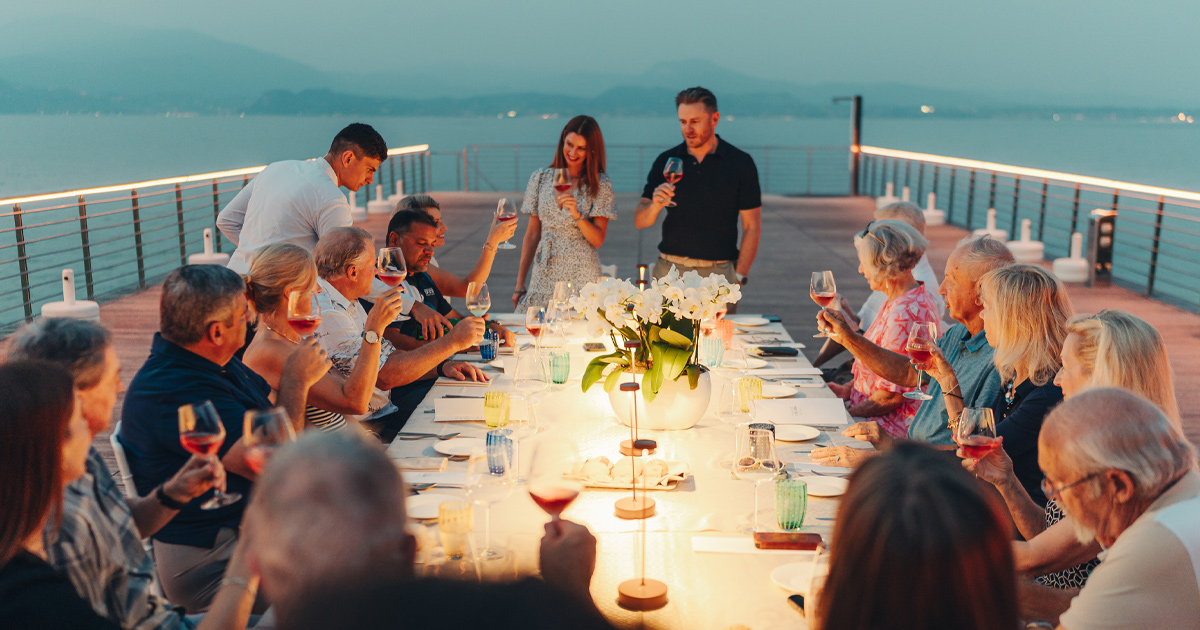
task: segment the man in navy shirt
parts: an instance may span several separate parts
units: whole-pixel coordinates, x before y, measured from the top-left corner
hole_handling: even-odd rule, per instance
[[[332,365],[317,342],[312,337],[302,342],[288,359],[274,404],[270,385],[234,356],[245,340],[248,312],[244,281],[235,272],[217,265],[188,265],[171,272],[163,283],[160,305],[160,332],[155,335],[149,357],[130,383],[122,409],[122,424],[119,432],[139,495],[147,495],[169,478],[192,456],[180,443],[177,412],[181,405],[213,402],[227,433],[218,455],[226,470],[226,491],[248,495],[256,475],[245,463],[242,435],[244,413],[249,410],[283,406],[298,431],[303,428],[305,402],[308,390]],[[235,545],[245,500],[212,511],[199,508],[213,493],[208,492],[182,506],[180,513],[153,535],[154,552],[167,599],[193,613],[205,610],[216,592]]]
[[[682,90],[676,97],[677,112],[684,142],[660,154],[651,167],[641,200],[635,211],[635,226],[639,229],[653,227],[663,209],[667,209],[659,246],[660,256],[654,268],[655,278],[665,276],[674,265],[680,272],[695,270],[702,276],[720,274],[731,283],[746,285],[758,248],[761,231],[761,194],[756,167],[752,158],[714,134],[720,117],[714,94],[701,86]],[[664,168],[669,158],[682,160],[683,176],[677,183],[668,183],[664,175]],[[740,246],[738,240],[739,218],[742,230]]]

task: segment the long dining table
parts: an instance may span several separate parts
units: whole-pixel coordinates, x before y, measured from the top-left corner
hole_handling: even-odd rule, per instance
[[[630,492],[626,490],[586,488],[563,514],[563,518],[585,524],[598,539],[597,566],[590,586],[595,603],[617,627],[706,628],[750,627],[756,630],[803,627],[806,621],[787,599],[793,593],[773,583],[771,572],[785,563],[812,562],[813,552],[756,550],[752,543],[756,491],[759,497],[758,528],[776,532],[771,481],[758,484],[734,477],[728,465],[734,452],[735,425],[720,421],[716,412],[723,385],[745,374],[766,379],[812,366],[801,352],[795,358],[770,360],[756,370],[712,369],[709,409],[692,429],[672,431],[640,431],[640,436],[657,440],[659,450],[649,457],[686,464],[690,474],[673,489],[649,491],[657,504],[656,515],[642,521],[617,518],[613,503]],[[446,560],[439,548],[436,519],[411,521],[420,545],[418,571],[426,575],[467,579],[506,579],[537,573],[538,545],[549,517],[536,506],[523,485],[516,485],[510,497],[490,506],[491,543],[508,549],[503,559],[481,560],[476,552],[459,561]],[[517,444],[517,460],[522,473],[528,467],[528,442],[554,436],[568,436],[578,444],[582,456],[619,458],[619,442],[629,437],[629,428],[618,422],[601,382],[583,393],[580,380],[585,364],[597,354],[583,350],[584,338],[565,335],[561,347],[570,353],[570,377],[564,385],[536,394],[538,434]],[[494,369],[504,355],[485,370],[492,380],[486,387],[437,383],[404,426],[404,432],[483,438],[488,430],[483,421],[448,421],[435,414],[435,400],[445,397],[481,397],[489,390],[512,391],[513,413],[524,412],[524,393],[516,392],[512,378]],[[428,468],[454,440],[431,438],[404,439],[401,435],[387,449],[408,480],[448,480],[411,496],[410,501],[436,494],[466,496],[453,473],[466,473],[467,463],[448,460],[437,473],[407,468]],[[841,435],[841,427],[852,420],[842,412],[809,424],[822,424],[819,437],[804,442],[776,441],[777,452],[793,476],[814,474],[837,478],[850,472],[813,466],[807,453],[817,446],[865,444]],[[638,613],[617,604],[617,587],[622,581],[638,577],[644,561],[645,576],[668,584],[668,603],[659,610]],[[821,534],[828,545],[839,500],[809,495],[802,531]],[[781,323],[738,327],[732,346],[748,348],[793,343]],[[799,383],[794,398],[835,398],[818,378]],[[472,548],[477,551],[484,545],[484,507],[476,506]],[[519,334],[517,346],[530,345],[532,338]]]

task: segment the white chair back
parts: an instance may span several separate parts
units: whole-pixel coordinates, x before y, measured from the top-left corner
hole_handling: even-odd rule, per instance
[[[138,498],[137,492],[123,446],[118,437],[122,423],[119,420],[114,427],[109,439],[113,449],[123,487],[125,497],[128,499]]]

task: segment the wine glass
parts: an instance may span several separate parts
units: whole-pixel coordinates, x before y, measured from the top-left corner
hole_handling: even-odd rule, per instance
[[[511,433],[511,437],[515,446],[515,452],[513,464],[517,472],[517,484],[524,484],[527,480],[521,475],[522,461],[524,457],[522,452],[523,446],[523,441],[537,434],[539,430],[535,401],[532,395],[521,396],[525,399],[527,413],[522,416],[518,414],[510,414],[509,421],[506,427]]]
[[[517,214],[515,206],[512,200],[507,198],[502,198],[498,203],[496,212],[496,216],[499,222],[515,221],[517,218]],[[517,248],[506,240],[497,245],[498,249],[513,249]]]
[[[533,349],[527,349],[519,354],[513,379],[516,389],[529,395],[546,390],[550,380],[545,358],[540,351]],[[536,404],[537,400],[530,400],[531,404]]]
[[[738,426],[738,438],[732,470],[737,478],[754,482],[755,505],[753,517],[753,531],[758,531],[759,501],[759,487],[761,482],[773,479],[783,470],[784,464],[777,456],[773,430],[755,427],[749,424]]]
[[[574,475],[581,462],[577,446],[573,441],[566,439],[544,439],[536,444],[533,451],[528,491],[534,502],[550,516],[552,520],[559,520],[563,511],[575,500],[583,489],[583,483]]]
[[[483,317],[488,311],[491,305],[490,294],[486,283],[471,282],[468,285],[466,293],[466,305],[469,312],[476,317]]]
[[[210,400],[199,404],[186,404],[178,408],[178,425],[181,444],[188,452],[205,457],[216,457],[226,437],[226,432],[215,407]],[[204,510],[212,510],[227,506],[240,500],[243,495],[236,493],[225,493],[218,489],[214,489],[214,496],[200,506]]]
[[[683,169],[684,165],[682,160],[676,157],[672,157],[667,159],[665,164],[663,173],[665,180],[673,185],[680,181],[683,175]],[[676,204],[673,200],[665,204],[669,207],[676,207]]]
[[[830,308],[837,310],[836,301],[837,290],[832,271],[818,271],[812,273],[810,283],[810,296],[817,304],[823,308]],[[816,338],[825,338],[831,336],[827,333],[821,332],[813,336]]]
[[[564,168],[554,168],[552,171],[552,177],[553,187],[556,193],[561,194],[565,193],[571,189],[573,185],[568,169]]]
[[[292,329],[296,331],[302,338],[314,333],[321,323],[321,312],[316,291],[294,289],[288,293],[288,305],[287,320]]]
[[[810,627],[815,627],[818,607],[827,578],[830,571],[830,558],[827,547],[822,543],[818,543],[814,551],[810,573],[808,589],[804,596],[804,613]]]
[[[926,363],[931,360],[933,350],[936,346],[938,335],[937,322],[914,322],[910,327],[908,340],[906,346],[906,352],[915,363]],[[904,397],[916,400],[929,400],[933,397],[922,390],[922,383],[924,372],[918,370],[918,386],[916,390],[903,393]]]
[[[544,307],[531,306],[527,308],[525,323],[525,328],[535,339],[535,348],[540,350],[541,336],[546,326],[547,312]]]
[[[248,466],[257,474],[261,474],[277,447],[295,440],[294,430],[286,412],[281,406],[265,410],[248,410],[244,415],[244,424],[243,439],[245,450],[244,458]]]
[[[378,265],[376,277],[388,286],[394,288],[404,281],[407,275],[407,269],[403,249],[399,247],[380,248],[377,261]]]
[[[1001,446],[1002,442],[996,435],[995,423],[992,409],[985,407],[965,407],[959,414],[955,428],[955,440],[966,457],[974,459],[979,459],[984,457]]]
[[[506,499],[512,494],[516,476],[515,469],[511,464],[511,452],[503,440],[498,440],[486,447],[473,448],[469,457],[465,490],[466,495],[473,503],[485,507],[485,545],[478,557],[487,560],[499,559],[505,555],[503,548],[493,548],[490,539],[490,506]]]

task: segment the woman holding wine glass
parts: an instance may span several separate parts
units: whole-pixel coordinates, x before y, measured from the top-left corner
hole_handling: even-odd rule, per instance
[[[887,295],[887,301],[865,335],[873,344],[903,354],[908,346],[910,330],[916,324],[936,324],[938,317],[936,305],[928,289],[914,278],[912,271],[927,247],[928,241],[912,226],[896,220],[874,221],[853,238],[860,262],[859,271],[867,280],[871,288]],[[857,359],[852,367],[853,381],[847,385],[829,384],[830,390],[846,401],[850,416],[875,419],[882,429],[894,437],[904,437],[921,401],[904,396],[908,389],[881,378]]]
[[[311,252],[287,242],[266,246],[256,254],[246,280],[248,301],[258,316],[258,332],[244,353],[243,362],[266,380],[274,389],[278,390],[284,365],[302,337],[312,334],[319,321],[313,323],[311,315],[320,313],[314,299],[318,290],[316,269]],[[347,425],[346,416],[358,416],[368,412],[380,364],[381,343],[368,341],[364,336],[358,356],[348,378],[344,378],[335,370],[330,370],[309,390],[304,424],[324,430],[340,429]],[[366,331],[380,336],[400,311],[402,289],[396,288],[383,294],[367,316]]]
[[[519,313],[529,306],[547,306],[552,298],[556,281],[565,281],[581,286],[593,281],[601,275],[597,250],[604,242],[609,221],[616,218],[611,181],[606,173],[606,157],[603,137],[596,121],[588,116],[577,116],[567,123],[561,134],[551,166],[535,171],[530,178],[521,211],[531,216],[525,233],[513,304]]]
[[[448,297],[465,297],[468,285],[472,283],[485,283],[489,277],[498,249],[510,249],[506,245],[517,229],[517,220],[505,220],[497,213],[493,218],[479,257],[473,268],[463,277],[439,266],[436,257],[432,258],[426,271],[442,293]],[[438,202],[431,195],[407,195],[397,203],[396,210],[418,210],[430,216],[437,224],[437,237],[432,246],[436,249],[444,245],[447,228]]]

